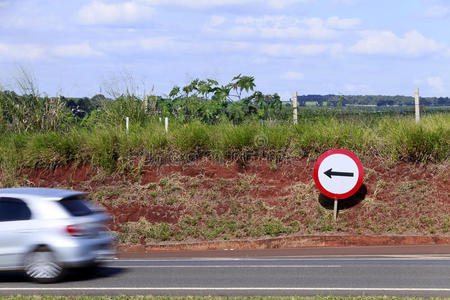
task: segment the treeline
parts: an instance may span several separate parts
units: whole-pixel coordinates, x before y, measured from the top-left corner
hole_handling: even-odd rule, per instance
[[[394,96],[372,95],[305,95],[301,96],[298,96],[298,100],[299,106],[315,105],[320,106],[329,106],[333,107],[353,105],[389,106],[405,106],[414,105],[414,98],[409,96],[399,96],[401,95]],[[427,106],[450,106],[450,97],[420,97],[420,105]]]
[[[359,95],[333,95],[306,95],[298,96],[298,106],[338,107],[343,106],[410,106],[414,105],[414,98],[407,96]],[[240,120],[253,114],[265,117],[279,118],[284,119],[289,118],[289,113],[281,108],[285,106],[291,107],[291,102],[281,101],[280,97],[276,94],[270,95],[264,95],[260,92],[256,92],[253,96],[245,99],[240,103],[233,104],[223,111],[228,113],[229,116]],[[100,93],[91,98],[87,97],[77,98],[61,97],[67,107],[73,111],[77,116],[83,116],[91,111],[100,109],[108,101],[113,101]],[[174,113],[175,116],[179,114],[178,109],[172,109],[177,106],[187,106],[186,99],[183,100],[184,95],[177,94],[168,97],[160,96],[150,96],[149,102],[156,106],[156,111],[168,114]],[[420,97],[420,105],[425,106],[450,106],[450,97]],[[203,109],[207,113],[221,113],[214,107],[199,107],[192,107],[192,100],[190,103],[191,108],[188,112],[194,111],[198,114]],[[271,114],[257,112],[261,107],[267,111],[274,108],[280,111],[274,115],[273,110]],[[198,104],[211,99],[205,99],[194,95],[194,103],[198,102]],[[176,86],[172,93],[179,93],[180,89]],[[228,101],[230,104],[237,101]]]
[[[223,85],[212,79],[195,79],[185,86],[175,86],[168,95],[161,96],[151,95],[137,95],[128,91],[118,94],[113,98],[109,98],[101,94],[96,95],[91,98],[50,97],[40,95],[35,89],[29,88],[31,92],[20,95],[12,91],[0,91],[0,130],[16,132],[59,130],[74,126],[91,127],[103,124],[109,126],[123,124],[125,117],[129,117],[132,122],[143,124],[151,118],[161,118],[168,117],[185,124],[195,120],[208,124],[214,124],[225,121],[235,124],[253,120],[262,121],[286,121],[292,118],[291,102],[282,102],[278,94],[265,94],[255,89],[254,77],[237,75],[228,83]],[[356,105],[379,106],[401,106],[412,105],[414,101],[413,97],[399,96],[369,96],[307,95],[298,97],[300,106],[352,107]],[[346,118],[351,114],[359,115],[365,112],[348,109],[323,109],[309,110],[305,108],[298,111],[299,117],[315,117],[325,114]],[[450,98],[421,98],[421,106],[450,106]]]

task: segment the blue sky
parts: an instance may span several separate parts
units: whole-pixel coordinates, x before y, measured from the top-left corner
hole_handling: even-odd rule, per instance
[[[450,0],[169,0],[125,0],[121,1],[99,0],[0,0],[0,88],[15,89],[15,80],[21,67],[34,76],[40,91],[50,95],[87,96],[119,90],[132,83],[138,93],[167,94],[174,85],[183,85],[195,78],[213,78],[224,84],[237,74],[250,75],[256,78],[257,89],[267,93],[279,93],[285,101],[296,91],[300,94],[352,94],[413,95],[414,87],[419,87],[423,96],[450,96]]]

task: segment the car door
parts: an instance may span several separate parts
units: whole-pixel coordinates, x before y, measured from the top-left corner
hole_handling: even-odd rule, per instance
[[[27,250],[30,242],[30,236],[33,230],[31,222],[31,211],[25,202],[19,199],[12,198],[0,197],[0,268],[12,268],[21,266],[23,257]]]

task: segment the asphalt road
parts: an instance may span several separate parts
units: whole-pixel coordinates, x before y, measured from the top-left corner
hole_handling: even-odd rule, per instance
[[[0,273],[0,295],[30,294],[49,295],[118,295],[122,294],[135,295],[215,295],[226,296],[243,295],[299,295],[303,296],[322,295],[381,295],[404,296],[433,296],[450,297],[450,256],[415,255],[413,256],[378,257],[351,257],[347,256],[325,257],[235,258],[150,259],[123,259],[107,261],[105,266],[95,271],[79,271],[69,273],[65,281],[56,284],[42,285],[29,282],[19,273]]]

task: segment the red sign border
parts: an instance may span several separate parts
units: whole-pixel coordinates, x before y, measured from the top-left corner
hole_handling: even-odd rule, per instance
[[[358,191],[361,186],[363,182],[364,174],[364,170],[362,164],[358,158],[355,154],[347,150],[343,149],[332,149],[322,154],[315,163],[313,176],[315,184],[322,194],[330,198],[337,199],[344,199],[349,197],[353,195]],[[358,168],[358,173],[359,173],[357,182],[355,186],[350,191],[343,194],[335,194],[330,192],[323,187],[320,182],[318,178],[318,171],[320,166],[324,159],[331,155],[335,154],[341,154],[349,156],[356,164]]]

